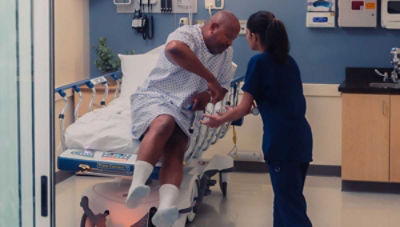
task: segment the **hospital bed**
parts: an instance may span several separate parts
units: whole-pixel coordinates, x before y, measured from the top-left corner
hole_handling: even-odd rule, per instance
[[[105,209],[109,211],[108,222],[106,226],[114,227],[121,226],[153,226],[150,220],[158,204],[158,175],[162,163],[157,163],[148,183],[151,187],[151,193],[138,208],[128,209],[124,203],[129,187],[140,142],[131,139],[130,126],[130,106],[129,97],[144,80],[156,63],[161,47],[145,54],[139,55],[120,55],[122,72],[114,72],[86,80],[80,81],[57,88],[54,91],[64,99],[65,105],[59,115],[62,153],[58,157],[58,166],[60,170],[73,172],[79,175],[117,176],[115,181],[93,185],[81,195],[89,199],[89,205],[94,213],[103,213]],[[227,123],[216,129],[209,128],[200,124],[203,112],[197,111],[192,121],[191,134],[191,143],[185,154],[184,176],[177,205],[181,214],[173,227],[183,227],[188,222],[193,221],[199,205],[204,197],[210,193],[210,187],[217,183],[212,178],[215,174],[219,174],[219,185],[224,197],[227,192],[227,174],[233,167],[233,159],[228,155],[216,155],[207,160],[202,159],[201,154],[225,135],[231,123]],[[236,105],[238,101],[238,85],[243,78],[232,81],[230,90],[222,101],[215,105],[207,104],[206,112],[212,114],[218,111],[224,111],[227,105]],[[67,89],[72,89],[79,98],[74,110],[75,121],[64,130],[64,113],[68,105],[66,94]],[[78,113],[82,99],[81,90],[85,86],[93,90],[87,113],[78,118]],[[105,91],[100,103],[102,108],[92,110],[96,94],[96,88],[99,84],[103,86]],[[108,81],[115,81],[116,87],[113,101],[106,103],[109,89]],[[88,221],[87,214],[83,213],[81,226],[85,226]],[[233,66],[231,74],[235,73],[236,65]]]

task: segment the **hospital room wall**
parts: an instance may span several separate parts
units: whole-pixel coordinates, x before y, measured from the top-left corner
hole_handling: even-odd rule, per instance
[[[330,84],[339,83],[344,79],[345,67],[350,66],[360,67],[364,66],[371,67],[390,67],[390,49],[394,46],[399,46],[400,31],[387,30],[380,28],[305,28],[306,12],[306,0],[245,0],[225,0],[225,9],[230,10],[241,20],[246,20],[249,15],[259,10],[269,10],[284,22],[287,28],[291,44],[291,53],[297,61],[300,66],[303,81],[307,83],[325,83]],[[89,8],[90,12],[90,42],[92,46],[97,44],[98,37],[107,37],[109,46],[116,52],[122,52],[133,49],[138,53],[143,53],[165,42],[167,35],[177,27],[179,18],[188,15],[182,14],[163,15],[155,14],[155,38],[151,40],[144,40],[131,28],[132,14],[118,14],[115,7],[111,1],[90,0]],[[244,75],[249,57],[255,54],[248,47],[245,36],[239,36],[233,45],[235,51],[234,60],[239,65],[237,75]],[[199,19],[203,20],[209,18],[208,11],[204,9],[204,0],[198,0],[198,13],[194,15],[194,21]],[[93,47],[90,52],[91,74],[93,76],[99,73],[95,68],[93,63],[96,57]]]
[[[89,2],[85,0],[57,0],[55,3],[55,65],[55,87],[57,87],[81,80],[89,78],[90,65],[89,50],[90,52],[89,35]],[[56,146],[60,146],[60,140],[58,116],[65,103],[60,96],[56,95],[55,111],[56,133]],[[67,90],[68,106],[65,113],[65,118],[64,122],[66,126],[72,123],[73,119],[73,101],[72,92]],[[57,154],[61,151],[57,148]]]

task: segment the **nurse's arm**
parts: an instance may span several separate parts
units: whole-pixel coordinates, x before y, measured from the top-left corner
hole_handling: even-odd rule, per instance
[[[246,92],[244,92],[242,99],[239,105],[235,107],[229,107],[225,113],[215,115],[211,115],[205,114],[204,117],[209,119],[207,119],[201,120],[201,123],[207,126],[215,128],[215,127],[219,127],[223,123],[236,120],[248,114],[251,110],[253,102],[253,97],[250,93]]]

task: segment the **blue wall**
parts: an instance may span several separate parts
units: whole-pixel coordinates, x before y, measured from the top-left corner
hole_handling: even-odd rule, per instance
[[[315,29],[305,28],[306,0],[225,0],[225,9],[230,10],[240,19],[247,19],[249,15],[261,9],[271,11],[284,22],[287,28],[291,44],[291,54],[298,62],[302,75],[303,82],[316,83],[339,83],[343,81],[346,66],[367,67],[390,67],[391,56],[388,51],[394,46],[400,46],[400,31],[391,31],[379,28],[351,28]],[[111,0],[90,0],[90,39],[92,47],[96,45],[99,37],[106,37],[109,45],[116,53],[134,49],[136,53],[143,53],[165,42],[167,35],[177,27],[178,19],[187,14],[177,14],[165,15],[155,14],[155,39],[144,41],[131,27],[132,14],[117,14],[116,9]],[[244,75],[248,59],[256,53],[249,49],[245,36],[239,36],[234,42],[234,60],[239,66],[237,75]],[[198,13],[194,15],[194,20],[209,18],[208,13],[204,8],[204,0],[198,0]],[[96,57],[93,47],[91,53],[91,75],[99,74],[93,63]]]

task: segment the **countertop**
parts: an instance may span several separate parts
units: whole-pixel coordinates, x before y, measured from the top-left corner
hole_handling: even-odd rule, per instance
[[[390,75],[393,69],[391,68],[368,68],[346,67],[346,75],[345,80],[339,85],[338,90],[343,93],[354,93],[377,94],[400,94],[400,89],[392,88],[380,88],[370,87],[368,83],[375,82],[383,82],[382,77],[378,76],[374,71],[374,69],[378,69],[382,73],[386,72]]]

